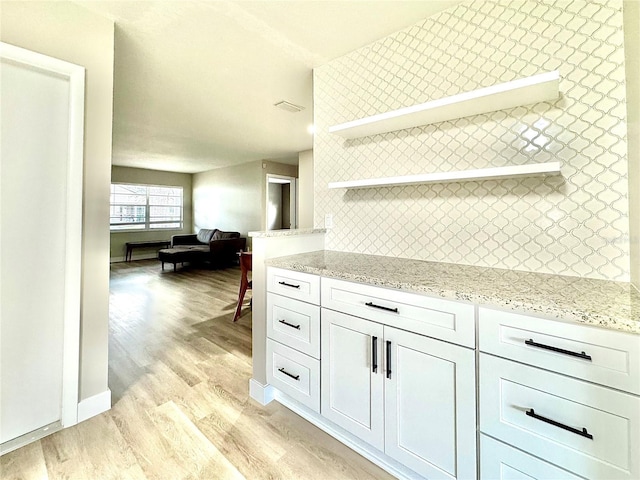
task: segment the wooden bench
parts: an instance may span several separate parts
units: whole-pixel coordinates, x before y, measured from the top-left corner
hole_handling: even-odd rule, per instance
[[[166,248],[171,245],[171,241],[167,240],[149,240],[145,241],[126,242],[126,249],[125,262],[131,262],[133,249],[138,248],[154,248],[152,247]]]

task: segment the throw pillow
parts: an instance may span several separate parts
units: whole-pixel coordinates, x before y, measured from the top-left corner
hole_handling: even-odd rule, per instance
[[[198,233],[197,234],[197,240],[202,243],[208,244],[212,238],[218,231],[217,229],[200,229]]]

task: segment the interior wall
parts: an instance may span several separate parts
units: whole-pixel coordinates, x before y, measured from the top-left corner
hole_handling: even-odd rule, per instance
[[[112,21],[94,14],[70,2],[13,2],[3,1],[0,7],[0,40],[11,44],[86,67],[84,141],[82,272],[80,376],[79,395],[81,401],[108,390],[108,307],[109,283],[109,192],[110,186],[114,44],[114,25]]]
[[[292,228],[291,227],[291,183],[281,184],[281,207],[282,217],[281,228],[288,229]]]
[[[155,185],[178,186],[183,187],[183,228],[174,230],[160,230],[136,232],[116,231],[110,233],[110,249],[111,261],[124,261],[126,248],[125,243],[131,241],[158,240],[170,240],[172,235],[193,233],[192,228],[193,224],[192,207],[192,174],[179,173],[118,166],[113,166],[111,170],[111,183],[126,183]],[[153,258],[155,252],[150,253],[142,250],[133,250],[133,259],[146,258]]]
[[[261,166],[261,203],[260,201],[261,209],[261,228],[258,230],[267,230],[267,224],[266,209],[267,201],[267,174],[286,176],[296,178],[298,178],[298,165],[286,164],[269,160],[264,160],[260,162]]]
[[[629,220],[625,72],[622,6],[621,0],[557,2],[538,0],[484,2],[468,1],[317,68],[314,72],[314,108],[316,132],[314,137],[315,225],[321,225],[325,214],[333,214],[334,227],[326,234],[327,249],[604,279],[626,281],[630,278]],[[328,133],[329,126],[556,69],[560,75],[560,99],[352,140]],[[510,179],[349,190],[327,188],[328,182],[546,162],[561,161],[562,176]]]
[[[211,229],[216,228],[227,231],[238,231],[246,238],[249,231],[257,231],[262,229],[262,183],[263,179],[260,160],[239,165],[211,170],[193,175],[193,219],[195,232],[202,228]]]
[[[298,189],[298,228],[313,228],[314,224],[313,215],[314,191],[313,150],[308,150],[299,153],[298,174],[299,172]]]
[[[636,1],[624,1],[624,14],[625,51],[626,71],[627,105],[628,142],[629,178],[630,253],[631,261],[630,271],[631,277],[631,282],[640,290],[640,3]]]

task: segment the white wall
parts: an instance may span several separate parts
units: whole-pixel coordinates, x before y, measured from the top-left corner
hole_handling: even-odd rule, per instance
[[[544,0],[494,1],[467,1],[314,69],[314,170],[315,182],[314,215],[316,224],[321,224],[325,214],[333,214],[333,228],[326,234],[327,249],[610,280],[630,281],[630,265],[628,176],[627,117],[622,0],[554,2]],[[559,70],[559,99],[397,131],[349,140],[328,132],[329,126],[552,70]],[[562,176],[465,182],[351,190],[326,188],[329,182],[548,162],[560,160]]]
[[[154,185],[179,186],[183,187],[183,229],[171,230],[160,230],[137,232],[121,232],[115,231],[110,233],[110,253],[112,261],[124,261],[126,247],[125,243],[131,241],[158,240],[170,240],[172,235],[192,233],[193,220],[192,213],[192,174],[170,172],[118,166],[113,166],[111,170],[111,181],[115,182]],[[156,252],[133,250],[133,259],[140,258],[152,258]]]
[[[262,182],[261,161],[256,161],[234,166],[222,168],[200,173],[194,174],[193,179],[193,212],[194,231],[204,228],[211,229],[216,228],[227,231],[239,231],[245,238],[248,232],[261,229]]]
[[[5,42],[86,67],[83,224],[82,267],[80,401],[108,390],[108,307],[109,283],[109,190],[110,186],[114,45],[114,23],[69,2],[3,2],[0,6],[0,39]]]
[[[624,20],[627,103],[627,123],[629,174],[629,207],[630,233],[631,282],[640,290],[640,3],[636,1],[624,1]]]
[[[298,228],[314,228],[313,212],[314,192],[314,177],[313,150],[308,150],[299,153],[298,174],[299,174],[298,187]]]

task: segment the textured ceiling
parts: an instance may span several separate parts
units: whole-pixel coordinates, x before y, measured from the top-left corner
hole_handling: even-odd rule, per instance
[[[191,173],[261,159],[297,162],[297,152],[312,148],[312,138],[306,129],[313,123],[312,68],[417,22],[460,1],[220,1],[81,1],[75,2],[116,22],[113,146],[113,164],[118,165]],[[284,99],[304,107],[298,114],[276,109],[272,104]]]

